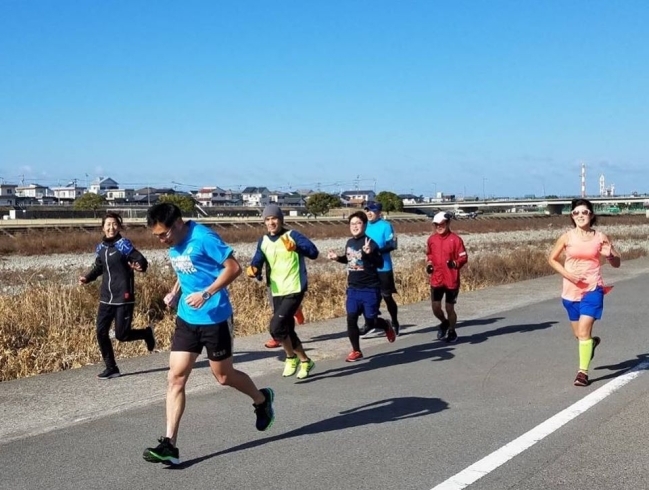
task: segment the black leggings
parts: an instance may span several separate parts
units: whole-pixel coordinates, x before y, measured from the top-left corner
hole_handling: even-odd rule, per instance
[[[398,306],[392,295],[382,296],[382,299],[385,303],[387,307],[388,312],[393,322],[393,323],[397,322]]]
[[[347,313],[347,325],[348,337],[354,351],[360,351],[360,333],[358,325],[358,320],[361,314],[360,312]],[[366,318],[365,321],[369,329],[378,328],[387,332],[389,328],[389,324],[385,319],[378,317],[374,318]]]
[[[299,293],[273,297],[273,316],[270,321],[269,330],[273,339],[280,342],[290,337],[293,350],[301,346],[301,342],[295,331],[295,320],[294,316],[299,308],[304,297],[304,293]]]
[[[100,303],[97,315],[96,328],[96,333],[100,351],[107,368],[111,369],[116,367],[116,363],[112,344],[109,334],[110,328],[114,319],[115,325],[115,335],[116,339],[122,342],[126,342],[138,340],[146,340],[148,333],[147,329],[131,329],[134,307],[133,303],[121,305],[112,305]]]

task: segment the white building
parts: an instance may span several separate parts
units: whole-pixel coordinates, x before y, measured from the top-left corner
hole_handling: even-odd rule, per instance
[[[16,189],[18,186],[14,184],[4,184],[4,183],[0,185],[0,206],[14,206],[16,202]]]
[[[371,190],[354,190],[350,191],[346,191],[342,192],[340,196],[344,203],[351,206],[357,206],[359,207],[364,205],[368,202],[375,200],[376,196],[375,192]]]
[[[71,183],[66,186],[62,187],[54,187],[51,189],[54,196],[60,201],[73,201],[78,198],[82,196],[86,191],[86,187],[78,186],[74,183]]]
[[[230,205],[232,204],[232,192],[216,187],[203,187],[196,193],[195,197],[199,204],[204,207]]]
[[[18,197],[29,197],[37,199],[41,199],[44,197],[54,197],[54,193],[52,191],[49,187],[38,184],[31,184],[27,186],[16,186],[15,193]]]
[[[89,185],[89,192],[97,194],[105,194],[106,191],[113,189],[119,189],[119,184],[111,178],[105,177],[99,177]]]
[[[103,191],[107,201],[124,201],[131,200],[136,192],[132,189],[111,189]]]
[[[267,205],[270,201],[270,191],[265,187],[246,187],[242,192],[242,198],[244,206],[258,207],[262,207]]]

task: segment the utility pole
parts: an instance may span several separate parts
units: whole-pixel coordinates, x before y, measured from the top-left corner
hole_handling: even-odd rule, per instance
[[[487,181],[487,178],[485,177],[483,177],[483,201],[486,201],[485,182]]]

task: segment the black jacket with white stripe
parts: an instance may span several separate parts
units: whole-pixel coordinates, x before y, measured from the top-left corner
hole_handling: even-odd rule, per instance
[[[135,302],[135,295],[134,272],[129,264],[138,263],[143,273],[147,269],[148,263],[145,257],[134,247],[130,241],[119,234],[112,239],[105,238],[96,248],[96,259],[91,269],[85,276],[86,282],[92,282],[102,275],[102,282],[100,288],[100,302],[112,305],[121,305]]]

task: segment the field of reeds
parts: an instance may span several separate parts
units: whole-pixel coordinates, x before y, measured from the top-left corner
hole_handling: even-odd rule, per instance
[[[29,260],[28,256],[40,253],[75,252],[87,254],[93,249],[101,235],[84,232],[64,234],[42,230],[14,238],[2,237],[0,243],[4,258],[0,272],[0,279],[5,293],[0,295],[0,381],[73,368],[101,361],[96,343],[94,322],[98,303],[98,282],[87,286],[76,286],[75,279],[82,270],[79,266],[56,267],[57,255],[51,255],[52,266],[17,270],[14,266]],[[492,219],[453,221],[452,226],[464,239],[470,258],[462,273],[462,290],[466,291],[548,275],[554,273],[547,263],[547,255],[555,240],[568,226],[568,217],[542,217],[534,219]],[[394,255],[399,304],[406,304],[426,300],[429,294],[428,278],[424,271],[424,252],[426,238],[431,231],[430,221],[417,223],[405,223],[396,227],[399,238],[399,249]],[[169,348],[173,324],[173,313],[165,308],[162,299],[175,280],[166,260],[154,260],[147,274],[137,274],[137,298],[134,328],[155,324],[158,349],[165,350]],[[308,322],[344,316],[345,274],[341,266],[321,258],[309,265],[309,290],[304,302],[304,312]],[[241,277],[231,285],[230,290],[235,310],[235,324],[238,337],[266,331],[270,313],[263,284]],[[611,237],[625,260],[647,255],[649,224],[645,216],[620,216],[600,219],[599,228]],[[255,241],[264,230],[261,226],[219,230],[224,239],[233,245],[240,261],[245,264],[254,250]],[[323,253],[330,248],[342,248],[349,229],[343,225],[310,226],[300,230],[314,240]],[[153,254],[161,245],[142,228],[124,231],[140,250]],[[118,359],[146,354],[144,342],[120,343],[115,341]]]

